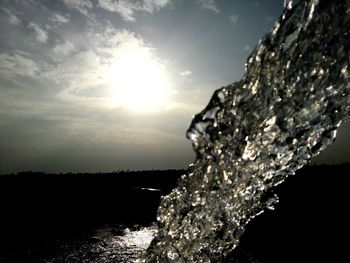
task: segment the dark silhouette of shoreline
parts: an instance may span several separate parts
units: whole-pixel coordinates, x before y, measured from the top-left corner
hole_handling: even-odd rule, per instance
[[[133,227],[138,225],[147,226],[156,221],[156,212],[162,195],[169,193],[185,170],[170,170],[162,171],[155,170],[151,171],[126,171],[100,174],[50,174],[31,172],[25,172],[14,175],[0,175],[0,262],[45,262],[45,258],[60,254],[61,247],[55,244],[70,240],[70,247],[76,238],[84,239],[84,235],[91,230],[107,224],[122,225]],[[346,255],[347,251],[342,249],[342,245],[347,245],[348,241],[343,241],[347,236],[349,218],[347,214],[349,198],[349,178],[350,164],[309,166],[303,168],[266,196],[278,193],[280,200],[274,211],[267,211],[251,222],[242,237],[240,246],[228,257],[221,260],[225,262],[302,262],[322,260],[327,256],[333,256],[332,261],[337,262],[333,257]]]

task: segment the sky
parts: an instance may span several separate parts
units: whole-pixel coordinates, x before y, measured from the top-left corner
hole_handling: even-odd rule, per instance
[[[271,27],[283,8],[283,1],[243,0],[227,1],[219,0],[26,0],[0,0],[0,173],[13,173],[21,171],[70,172],[107,172],[117,170],[127,170],[185,168],[194,160],[194,152],[184,134],[193,116],[205,107],[214,90],[239,80],[242,76],[246,59],[258,41]],[[346,135],[350,133],[350,124],[341,127],[336,143],[314,161],[318,163],[338,163],[350,161],[350,143]]]

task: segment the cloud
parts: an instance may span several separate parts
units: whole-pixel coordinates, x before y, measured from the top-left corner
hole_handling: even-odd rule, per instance
[[[93,8],[93,4],[88,0],[62,0],[69,9],[74,9],[78,10],[81,13],[86,16],[88,15],[89,10]]]
[[[16,53],[12,54],[4,53],[0,53],[0,74],[1,74],[7,78],[15,78],[16,76],[17,75],[30,77],[35,78],[37,77],[39,72],[40,72],[40,68],[38,64],[30,58],[29,59],[30,54],[29,53],[17,51]]]
[[[180,76],[184,77],[192,75],[192,72],[190,70],[186,70],[184,71],[183,71],[179,73],[180,75]]]
[[[137,8],[137,6],[133,3],[129,1],[122,1],[104,0],[98,0],[98,6],[101,8],[111,12],[116,12],[120,14],[125,21],[135,21],[135,12]]]
[[[55,54],[53,59],[59,59],[59,63],[55,67],[51,68],[45,72],[44,76],[50,83],[57,83],[61,86],[58,95],[61,99],[71,101],[69,102],[83,103],[89,100],[90,106],[94,106],[94,96],[85,96],[83,91],[93,88],[98,87],[103,84],[103,80],[100,77],[103,71],[103,66],[100,62],[100,58],[93,50],[88,50],[77,53],[74,55],[65,57],[65,59],[60,59],[60,57]]]
[[[61,15],[57,13],[56,13],[49,19],[53,22],[58,25],[65,24],[65,23],[69,23],[70,21],[71,20],[67,17]]]
[[[38,24],[34,23],[30,23],[28,27],[30,29],[33,31],[34,37],[39,43],[46,43],[48,39],[48,32],[41,28]]]
[[[8,20],[9,24],[16,26],[20,24],[21,22],[21,21],[17,16],[13,14],[9,14],[9,16]]]
[[[21,20],[7,8],[5,8],[0,6],[0,10],[1,10],[7,14],[8,16],[8,23],[15,26],[19,25],[21,22]]]
[[[212,11],[217,14],[221,12],[216,4],[216,0],[196,0],[196,3],[200,6],[202,7],[200,8],[206,9]]]
[[[73,43],[68,40],[55,46],[51,55],[51,57],[56,63],[46,66],[43,70],[42,79],[46,79],[48,83],[55,83],[61,88],[57,93],[57,98],[75,105],[98,108],[114,108],[128,105],[114,93],[124,90],[121,98],[128,97],[128,93],[122,88],[130,82],[138,82],[129,78],[134,69],[136,74],[140,74],[140,69],[147,64],[152,73],[153,68],[158,69],[162,72],[165,71],[165,65],[157,56],[154,48],[145,43],[141,37],[127,30],[117,30],[111,27],[107,27],[101,31],[98,27],[91,28],[84,35],[81,41],[84,42],[85,47],[74,46]],[[145,78],[145,76],[135,76],[135,78]]]
[[[59,61],[65,58],[71,54],[72,54],[75,48],[74,44],[69,41],[65,41],[65,42],[59,44],[55,46],[52,50],[55,56],[54,55],[54,60]]]
[[[150,13],[153,13],[167,6],[172,0],[138,0],[134,1],[126,0],[98,0],[98,6],[101,8],[111,12],[115,12],[120,14],[122,18],[126,21],[130,21],[131,22],[136,21],[136,13],[142,11]]]
[[[152,13],[153,11],[157,11],[161,9],[170,4],[171,1],[169,0],[143,0],[143,8],[144,10]]]
[[[245,45],[244,47],[244,51],[248,52],[252,50],[251,49],[250,45]]]
[[[239,16],[234,14],[230,16],[230,20],[233,25],[236,26],[238,25]]]

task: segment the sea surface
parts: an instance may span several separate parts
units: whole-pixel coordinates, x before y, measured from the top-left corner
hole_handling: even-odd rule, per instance
[[[52,258],[47,258],[45,262],[52,263],[74,263],[78,262],[101,263],[129,263],[134,262],[141,253],[144,252],[149,245],[157,230],[156,224],[147,227],[137,226],[137,225],[129,228],[121,225],[108,225],[91,232],[90,234],[82,239],[71,240],[70,242],[62,243],[59,249],[62,251],[60,255]]]

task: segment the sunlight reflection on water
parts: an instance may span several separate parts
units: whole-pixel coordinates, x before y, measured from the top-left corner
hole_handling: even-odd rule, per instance
[[[122,228],[119,226],[112,227],[108,226],[97,230],[92,234],[88,240],[81,240],[80,244],[74,247],[67,245],[62,245],[63,252],[60,256],[45,261],[49,263],[69,263],[78,262],[101,263],[130,263],[135,262],[142,252],[144,252],[156,234],[157,230],[157,226],[153,225],[149,227],[144,227]],[[116,233],[116,228],[120,231]]]
[[[126,229],[126,234],[120,238],[124,241],[124,243],[126,248],[134,246],[141,249],[145,249],[148,247],[152,240],[156,232],[156,229],[151,227],[147,227],[137,231],[132,231],[128,229]],[[120,242],[119,240],[116,242]]]

